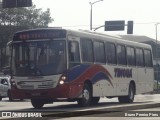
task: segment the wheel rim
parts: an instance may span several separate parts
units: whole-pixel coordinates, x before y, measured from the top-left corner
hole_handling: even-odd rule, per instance
[[[83,96],[86,102],[87,101],[88,101],[90,97],[89,91],[86,89],[83,91]]]

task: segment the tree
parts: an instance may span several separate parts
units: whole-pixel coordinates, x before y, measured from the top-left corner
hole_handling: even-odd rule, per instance
[[[32,7],[24,8],[13,8],[3,9],[1,6],[0,11],[0,39],[5,39],[6,42],[11,40],[13,35],[16,31],[28,29],[30,29],[42,27],[48,27],[48,24],[52,22],[53,20],[54,19],[50,17],[50,9],[45,10],[47,11],[42,11],[42,9],[36,9],[36,7],[34,4]]]
[[[45,10],[47,11],[42,11],[42,9],[37,9],[35,5],[31,6],[33,7],[23,8],[11,8],[3,9],[1,6],[2,6],[0,2],[0,69],[1,68],[7,64],[6,61],[7,61],[5,55],[6,57],[6,46],[7,42],[12,40],[13,36],[14,33],[18,31],[23,30],[37,28],[48,27],[48,24],[52,22],[53,20],[50,15],[50,9]]]
[[[5,26],[21,26],[29,28],[42,27],[47,27],[49,23],[50,23],[54,20],[50,17],[50,9],[46,9],[48,10],[43,12],[42,9],[36,9],[36,7],[34,4],[32,7],[24,8],[10,8],[6,9],[0,8],[0,25]]]

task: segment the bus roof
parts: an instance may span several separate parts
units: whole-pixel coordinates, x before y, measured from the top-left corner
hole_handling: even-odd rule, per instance
[[[68,32],[68,34],[81,36],[86,37],[90,37],[90,38],[98,40],[100,38],[103,40],[105,40],[109,42],[112,42],[121,44],[125,44],[138,47],[142,47],[143,45],[143,47],[151,49],[151,46],[147,44],[134,41],[130,41],[126,39],[124,39],[120,36],[116,35],[112,35],[103,33],[95,32],[96,31],[82,30],[67,30]]]
[[[75,36],[76,38],[76,36],[79,37],[89,38],[98,40],[100,38],[101,40],[105,40],[109,42],[112,42],[121,44],[125,44],[138,47],[143,47],[151,49],[151,46],[147,44],[141,43],[135,41],[131,41],[124,39],[120,36],[116,35],[113,35],[102,33],[97,32],[88,30],[77,30],[65,29],[59,28],[55,27],[57,28],[51,27],[52,28],[48,27],[50,28],[42,28],[32,29],[20,31],[15,33],[15,34],[19,34],[24,32],[39,31],[44,31],[42,30],[46,31],[48,30],[50,31],[55,30],[62,31],[60,30],[65,31],[66,31],[66,34]]]

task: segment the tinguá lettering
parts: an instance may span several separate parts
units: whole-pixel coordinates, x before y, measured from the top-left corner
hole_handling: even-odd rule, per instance
[[[120,77],[127,78],[132,78],[132,69],[119,68],[115,68],[114,70],[115,74],[115,77],[119,77],[118,78]]]

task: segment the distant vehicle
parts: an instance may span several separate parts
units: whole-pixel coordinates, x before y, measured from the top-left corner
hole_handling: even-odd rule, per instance
[[[10,77],[0,77],[0,100],[2,100],[2,98],[9,97],[10,102],[12,100],[10,90],[11,90]]]
[[[135,94],[139,94],[147,92],[153,91],[153,84],[154,78],[153,70],[152,51],[151,46],[144,44],[125,40],[117,36],[113,36],[89,31],[77,30],[72,30],[49,28],[45,29],[38,29],[22,31],[15,33],[12,43],[11,60],[11,75],[13,79],[12,82],[12,92],[13,98],[19,99],[17,98],[31,99],[32,106],[39,109],[45,104],[57,101],[77,101],[80,106],[87,106],[98,103],[100,98],[105,96],[109,98],[118,97],[119,102],[124,103],[133,103]]]

